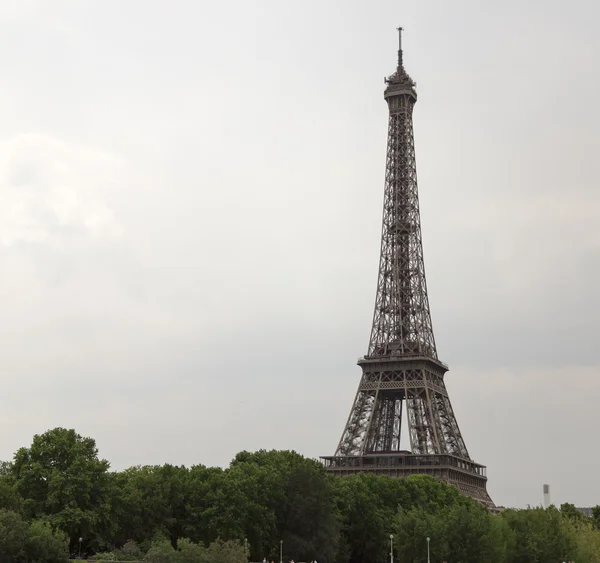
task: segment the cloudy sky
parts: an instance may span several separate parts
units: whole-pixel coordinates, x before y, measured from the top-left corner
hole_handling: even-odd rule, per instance
[[[598,430],[600,389],[600,249],[598,11],[595,0],[483,3],[479,1],[233,0],[221,3],[189,0],[6,0],[0,4],[0,411],[0,459],[8,459],[35,434],[55,426],[71,427],[97,440],[101,454],[116,468],[153,463],[226,465],[239,449],[290,448],[312,457],[333,454],[361,376],[355,360],[366,352],[376,283],[387,126],[382,78],[396,67],[396,27],[403,24],[406,68],[418,84],[415,130],[428,286],[440,358],[451,366],[446,382],[471,456],[488,467],[489,491],[497,503],[514,507],[542,502],[542,483],[550,483],[553,502],[600,505]]]

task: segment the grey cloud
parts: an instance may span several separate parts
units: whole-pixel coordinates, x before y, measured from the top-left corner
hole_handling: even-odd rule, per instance
[[[2,152],[3,157],[0,163],[0,207],[2,215],[0,225],[0,240],[7,246],[19,240],[43,242],[56,245],[74,238],[83,232],[92,237],[117,236],[121,233],[112,211],[104,202],[114,180],[112,171],[118,167],[117,161],[104,154],[68,144],[46,135],[29,134],[17,136],[5,142]]]

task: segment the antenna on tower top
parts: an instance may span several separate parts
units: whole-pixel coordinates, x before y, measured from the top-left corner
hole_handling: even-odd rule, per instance
[[[399,36],[398,62],[398,69],[401,69],[403,66],[402,45],[402,33],[403,29],[402,27],[398,27],[397,29]]]

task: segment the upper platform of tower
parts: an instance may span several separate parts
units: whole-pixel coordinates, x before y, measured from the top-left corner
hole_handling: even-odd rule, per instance
[[[386,99],[393,96],[404,95],[409,95],[416,101],[417,97],[416,88],[416,83],[413,81],[404,68],[403,63],[402,38],[402,28],[398,28],[399,38],[398,61],[396,72],[395,72],[384,80],[387,86],[384,92],[384,96]]]

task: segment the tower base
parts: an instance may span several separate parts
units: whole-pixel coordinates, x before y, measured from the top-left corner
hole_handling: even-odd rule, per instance
[[[340,456],[322,457],[326,470],[337,476],[342,476],[360,473],[372,473],[397,478],[402,478],[417,474],[426,474],[448,484],[456,486],[461,494],[473,498],[491,511],[495,512],[496,508],[486,489],[486,467],[473,462],[451,455],[421,455],[390,453],[376,453],[367,455],[349,456]]]

